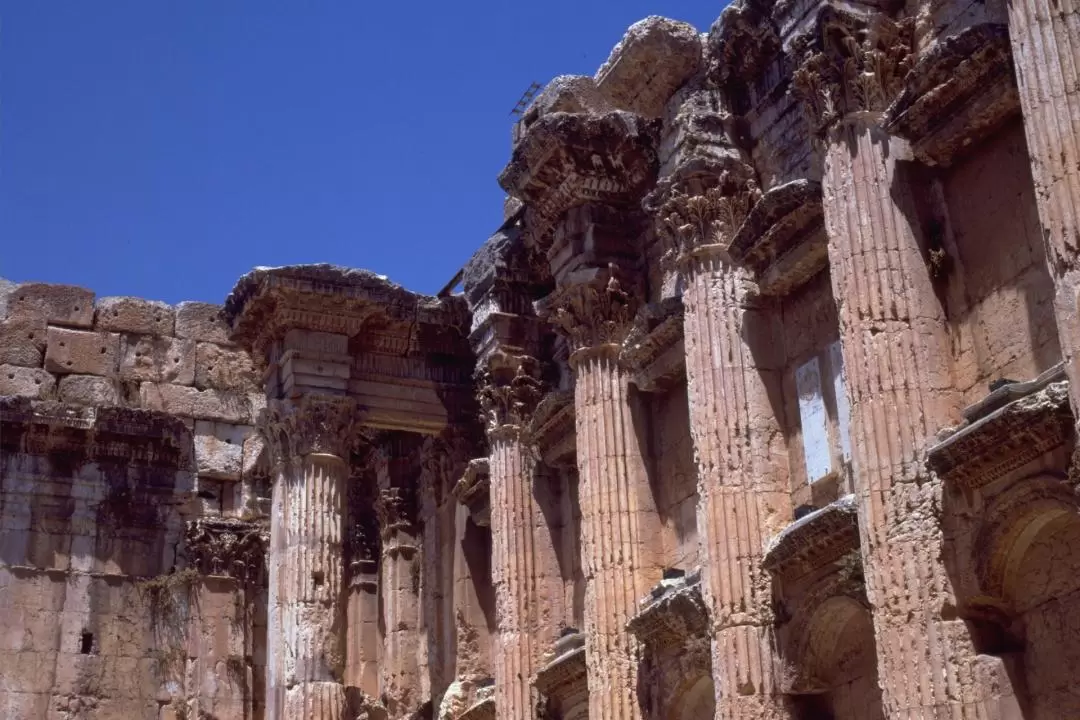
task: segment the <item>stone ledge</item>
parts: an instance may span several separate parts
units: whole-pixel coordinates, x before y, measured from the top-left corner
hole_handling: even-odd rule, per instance
[[[795,521],[770,540],[764,554],[762,566],[775,575],[790,579],[795,579],[835,561],[850,552],[859,548],[859,533],[856,500],[854,494],[846,496]]]
[[[887,111],[884,122],[887,129],[910,141],[915,157],[930,165],[948,166],[960,155],[994,133],[1004,122],[1020,113],[1020,101],[1014,73],[1007,25],[980,24],[939,41],[920,59],[908,75],[905,87]]]
[[[633,330],[623,345],[622,358],[625,364],[633,370],[632,380],[639,389],[646,392],[663,391],[675,385],[686,376],[683,331],[684,308],[680,298],[673,298],[660,303],[647,305],[638,313]]]
[[[576,452],[576,436],[574,400],[572,392],[555,391],[549,394],[542,399],[534,412],[529,431],[544,463],[552,467],[557,467],[575,464]]]
[[[964,412],[968,423],[955,430],[946,438],[928,450],[928,466],[946,481],[967,489],[983,487],[1066,443],[1073,434],[1073,415],[1069,404],[1068,381],[1064,379],[1064,366],[1058,365],[1028,383],[1010,383],[994,391],[986,398]]]
[[[700,579],[700,569],[687,576],[669,580],[662,580],[641,603],[641,609],[627,624],[627,630],[635,635],[642,641],[662,649],[679,649],[684,647],[688,640],[696,638],[705,639],[709,638],[709,625],[708,612],[701,594]]]
[[[554,658],[545,664],[538,670],[534,682],[535,687],[545,695],[551,698],[562,699],[581,691],[586,682],[587,673],[585,639],[581,632],[573,632],[565,635],[555,642]]]
[[[479,458],[468,461],[464,475],[453,487],[452,493],[459,502],[467,507],[473,520],[478,526],[485,527],[490,526],[490,487],[489,462],[487,458]]]
[[[808,180],[796,180],[766,191],[749,213],[730,244],[729,253],[735,262],[748,268],[754,275],[762,294],[782,296],[788,294],[808,281],[828,265],[827,238],[825,234],[820,183]]]

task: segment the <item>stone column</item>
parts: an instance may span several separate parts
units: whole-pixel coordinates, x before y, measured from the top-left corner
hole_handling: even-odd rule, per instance
[[[348,563],[348,619],[346,665],[346,683],[352,693],[362,693],[361,702],[372,703],[379,695],[378,678],[380,643],[378,629],[378,569],[380,550],[378,521],[375,512],[375,492],[371,482],[373,478],[354,467],[347,494],[349,510],[346,539]]]
[[[938,519],[943,483],[925,467],[926,449],[938,431],[956,421],[958,400],[951,377],[951,353],[944,316],[921,251],[909,188],[897,166],[905,148],[880,128],[880,112],[898,90],[908,58],[910,30],[882,19],[871,33],[808,59],[793,81],[811,109],[829,106],[819,127],[825,142],[823,203],[833,290],[837,305],[851,414],[852,452],[867,595],[873,609],[881,689],[887,718],[993,718],[991,694],[964,621],[957,617],[956,601],[943,563],[944,539]],[[821,81],[834,79],[828,104],[822,100]],[[808,70],[816,74],[817,89],[807,84]],[[835,58],[847,59],[842,68],[833,64]]]
[[[384,648],[380,670],[381,695],[391,718],[403,718],[418,710],[422,702],[420,662],[420,541],[417,521],[416,482],[420,471],[412,463],[420,447],[399,436],[392,436],[383,442],[376,462],[379,491],[377,506],[381,526],[382,552],[380,590],[384,627]]]
[[[553,546],[542,511],[534,495],[535,461],[524,426],[542,395],[538,365],[532,357],[523,357],[502,367],[494,367],[481,374],[480,403],[488,426],[492,541],[492,579],[495,591],[497,634],[494,645],[495,706],[499,717],[528,719],[535,717],[536,699],[533,692],[532,681],[540,655],[553,638],[552,585],[558,583]]]
[[[792,519],[786,447],[779,421],[782,340],[773,310],[764,305],[746,271],[726,262],[726,246],[757,195],[752,170],[735,159],[706,181],[718,185],[705,191],[694,186],[672,192],[662,210],[680,256],[686,280],[683,301],[690,421],[699,487],[699,525],[704,553],[705,598],[710,612],[717,720],[794,718],[781,689],[775,638],[771,576],[762,568],[763,549],[767,541]]]
[[[347,461],[351,432],[356,416],[355,404],[342,398],[307,396],[296,403],[281,402],[269,411],[267,430],[276,465],[271,533],[269,608],[271,633],[274,637],[268,686],[268,712],[285,720],[343,720],[345,711],[344,672],[345,599],[342,555],[346,480],[349,474]]]
[[[636,611],[639,600],[662,578],[656,550],[661,545],[659,524],[635,423],[636,409],[627,372],[618,359],[620,345],[629,330],[635,303],[611,270],[597,272],[591,281],[560,288],[551,300],[554,321],[567,334],[575,350],[570,359],[575,375],[575,402],[583,567],[586,583],[585,622],[589,696],[589,717],[595,720],[628,720],[642,717],[637,696],[638,668],[644,646],[625,627]]]
[[[1069,376],[1074,413],[1080,406],[1080,369],[1077,365],[1080,348],[1080,200],[1080,39],[1080,9],[1073,3],[1046,3],[1033,0],[1011,0],[1007,3],[1009,12],[1009,29],[1037,204],[1047,250],[1049,269],[1056,286],[1055,306],[1061,348]]]

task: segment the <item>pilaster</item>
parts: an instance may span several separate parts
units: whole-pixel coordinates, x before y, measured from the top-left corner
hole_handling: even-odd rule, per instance
[[[764,543],[791,518],[785,450],[775,402],[779,395],[781,362],[774,349],[780,346],[776,318],[768,302],[759,296],[747,270],[732,263],[728,251],[732,239],[759,196],[752,168],[731,157],[707,175],[680,177],[678,170],[658,209],[660,228],[678,254],[686,276],[684,329],[691,431],[698,476],[700,530],[705,558],[705,599],[709,609],[717,719],[793,718],[782,692],[772,610],[772,580],[762,567]]]
[[[825,144],[823,205],[833,288],[838,310],[842,348],[852,420],[853,463],[867,595],[873,610],[880,678],[887,718],[1000,718],[996,699],[964,622],[957,617],[952,587],[942,561],[945,542],[937,516],[942,500],[942,482],[925,465],[928,442],[957,416],[957,397],[953,387],[944,312],[934,292],[912,219],[911,191],[897,165],[905,147],[881,128],[882,112],[899,90],[911,59],[911,24],[882,17],[858,19],[836,13],[821,20],[820,45],[808,52],[793,82]]]
[[[339,720],[344,717],[345,605],[343,555],[345,483],[349,474],[347,459],[357,415],[355,403],[340,397],[306,396],[294,402],[274,402],[263,422],[275,466],[270,561],[268,671],[268,711],[287,720]]]

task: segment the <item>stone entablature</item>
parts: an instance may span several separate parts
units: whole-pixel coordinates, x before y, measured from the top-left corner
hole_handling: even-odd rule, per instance
[[[848,495],[797,520],[769,541],[761,564],[765,569],[787,580],[796,580],[810,573],[823,568],[858,549],[859,537],[856,498],[852,495]]]
[[[557,641],[550,657],[538,671],[534,683],[538,690],[561,711],[564,717],[584,718],[588,695],[585,640],[584,636],[579,632],[571,630],[564,633]]]
[[[688,575],[661,581],[641,603],[641,610],[628,622],[627,629],[644,642],[663,651],[678,651],[682,649],[699,650],[707,644],[709,636],[708,612],[701,595],[700,582],[700,570],[696,570]]]

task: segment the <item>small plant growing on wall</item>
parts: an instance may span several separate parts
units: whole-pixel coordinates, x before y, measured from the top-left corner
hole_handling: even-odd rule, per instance
[[[195,592],[199,574],[193,567],[137,582],[137,588],[148,609],[155,643],[154,652],[161,680],[182,679],[186,654],[187,630],[191,610],[195,605]]]

